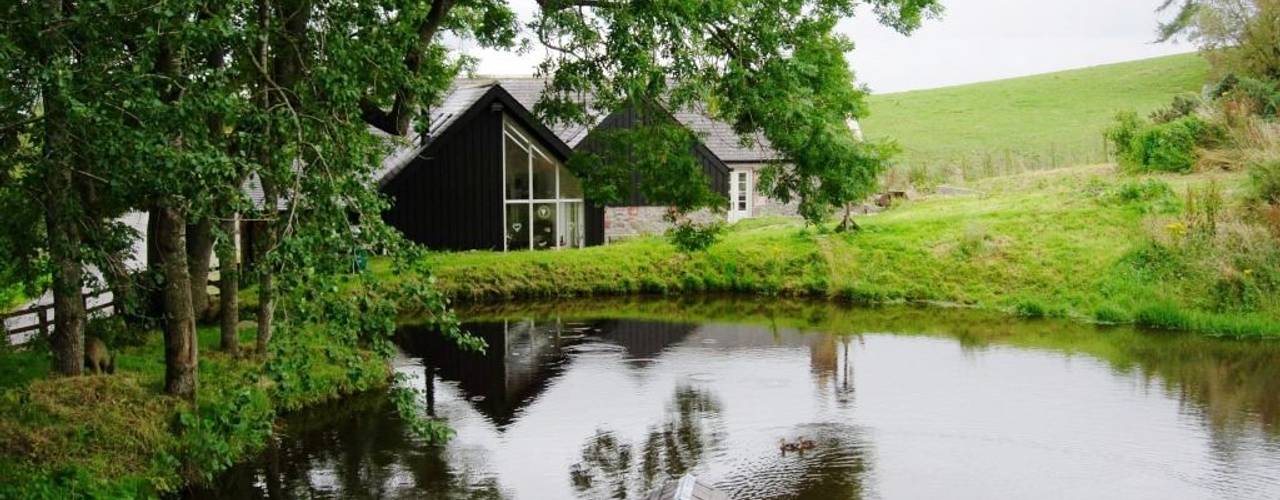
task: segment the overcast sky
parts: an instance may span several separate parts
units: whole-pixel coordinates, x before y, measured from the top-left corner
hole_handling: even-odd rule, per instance
[[[928,88],[1047,72],[1191,51],[1187,44],[1152,44],[1157,20],[1154,10],[1161,0],[943,0],[947,13],[940,19],[930,21],[909,38],[879,25],[869,13],[843,23],[839,29],[852,38],[858,47],[848,56],[859,80],[879,93]],[[524,55],[478,50],[471,44],[452,42],[456,47],[480,58],[479,73],[494,75],[530,75],[542,54],[540,49]],[[510,0],[524,21],[532,18],[535,0]]]

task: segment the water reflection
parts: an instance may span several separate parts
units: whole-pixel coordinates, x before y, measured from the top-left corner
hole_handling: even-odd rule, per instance
[[[1122,329],[1098,329],[1051,321],[1014,323],[973,312],[894,308],[857,311],[821,303],[718,301],[597,301],[469,311],[469,330],[489,342],[487,354],[461,352],[427,330],[406,328],[398,336],[406,356],[396,367],[424,389],[426,410],[449,420],[459,436],[445,447],[430,447],[411,438],[380,393],[288,418],[284,434],[257,461],[237,467],[218,480],[219,489],[192,495],[211,498],[638,498],[668,479],[691,472],[738,498],[814,499],[1043,497],[1280,498],[1280,345],[1252,342],[1230,342]],[[804,453],[781,453],[778,440],[814,442]]]

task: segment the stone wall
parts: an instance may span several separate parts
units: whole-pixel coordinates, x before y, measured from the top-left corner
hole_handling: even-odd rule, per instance
[[[668,209],[667,207],[644,206],[634,206],[632,207],[608,207],[605,211],[605,238],[606,242],[618,241],[645,235],[661,235],[672,225],[664,219]],[[718,215],[711,211],[704,209],[691,214],[690,218],[699,223],[708,223],[715,220],[724,220],[723,215]]]

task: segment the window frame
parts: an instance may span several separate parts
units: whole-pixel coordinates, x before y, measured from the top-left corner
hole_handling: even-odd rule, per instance
[[[555,245],[546,249],[578,248],[585,247],[585,215],[585,199],[581,197],[575,198],[562,198],[560,176],[565,166],[537,143],[529,138],[522,128],[504,115],[501,146],[502,167],[501,192],[503,203],[502,211],[503,243],[503,252],[510,251],[510,239],[508,235],[508,207],[512,205],[525,205],[528,211],[529,250],[538,250],[534,245],[536,239],[533,234],[534,214],[534,207],[539,204],[553,204],[557,213],[552,222],[555,228],[553,239]],[[526,168],[528,173],[527,199],[509,199],[507,189],[507,139],[510,139],[527,154]],[[537,156],[554,166],[554,174],[555,198],[535,198],[533,189],[534,161]],[[578,242],[572,242],[568,245],[561,244],[566,231],[561,222],[560,210],[567,204],[577,203],[578,211],[579,237]],[[581,242],[580,246],[575,244]]]

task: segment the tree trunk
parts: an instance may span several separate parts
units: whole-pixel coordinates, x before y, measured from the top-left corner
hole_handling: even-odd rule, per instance
[[[165,345],[165,393],[191,400],[195,399],[197,384],[197,360],[198,350],[191,296],[191,281],[189,276],[186,249],[186,223],[184,214],[177,208],[162,206],[155,212],[158,219],[157,243],[164,279],[163,291],[165,311],[164,329]]]
[[[188,269],[191,282],[191,297],[193,313],[196,319],[200,320],[206,317],[209,307],[209,301],[208,286],[213,245],[212,221],[208,218],[203,218],[197,223],[188,225],[186,247],[188,262]]]
[[[44,90],[45,134],[44,152],[47,164],[47,173],[44,199],[50,262],[52,266],[52,289],[54,300],[54,330],[50,338],[55,373],[73,376],[82,374],[83,366],[83,333],[87,317],[82,295],[81,236],[77,222],[80,212],[79,199],[74,189],[72,160],[69,155],[71,146],[66,111],[59,86],[51,82]]]
[[[846,202],[844,217],[838,229],[838,232],[858,231],[862,228],[852,219],[852,204]]]
[[[236,246],[238,225],[237,218],[234,213],[222,222],[222,238],[217,246],[220,265],[220,278],[219,289],[221,332],[221,349],[225,352],[233,354],[237,353],[239,348],[238,326],[239,320],[239,305],[238,300],[240,265]]]
[[[48,193],[46,219],[49,242],[49,255],[53,270],[52,288],[54,303],[54,330],[50,337],[55,373],[72,376],[81,375],[83,367],[83,334],[87,316],[82,294],[82,267],[80,259],[80,237],[73,213],[74,198],[70,193],[71,171],[55,166],[48,179]]]
[[[270,263],[269,253],[275,244],[276,236],[274,225],[268,222],[257,235],[256,241],[258,248],[256,253],[257,265],[257,273],[259,281],[259,307],[257,313],[257,334],[255,351],[260,355],[265,355],[272,335],[275,303],[274,282],[274,272]],[[268,206],[274,207],[274,199]]]

